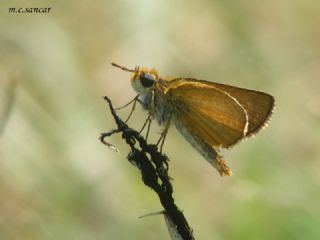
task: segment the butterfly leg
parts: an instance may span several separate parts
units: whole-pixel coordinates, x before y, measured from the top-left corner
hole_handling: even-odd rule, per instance
[[[156,144],[158,146],[160,143],[160,151],[162,154],[162,151],[165,139],[169,129],[172,117],[172,115],[170,115],[166,123],[166,125],[164,129],[161,134],[161,135]]]
[[[143,125],[140,131],[139,130],[140,135],[147,125],[146,139],[147,141],[149,133],[152,121],[152,119],[150,115],[149,114]]]
[[[134,97],[134,98],[124,105],[120,107],[115,108],[115,110],[120,110],[128,106],[134,102],[138,100],[139,94]]]
[[[139,94],[137,95],[130,101],[126,104],[120,107],[116,108],[116,110],[119,110],[124,108],[130,105],[131,104],[133,104],[130,112],[128,116],[125,121],[125,123],[127,123],[131,117],[135,109],[137,101],[138,102],[140,102],[139,98]]]

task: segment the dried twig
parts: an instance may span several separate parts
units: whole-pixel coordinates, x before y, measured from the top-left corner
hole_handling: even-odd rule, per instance
[[[172,198],[173,189],[168,172],[169,167],[168,162],[168,157],[162,153],[158,151],[157,146],[153,144],[148,144],[146,140],[135,130],[129,127],[118,115],[112,105],[111,100],[107,97],[103,97],[108,103],[112,114],[117,125],[117,128],[107,133],[102,133],[100,137],[101,142],[109,146],[114,147],[110,143],[106,142],[105,138],[110,136],[115,133],[122,133],[122,137],[126,142],[130,146],[131,150],[127,157],[130,162],[140,170],[144,184],[148,186],[156,192],[164,209],[164,213],[167,218],[169,218],[176,227],[177,231],[183,240],[189,240],[194,239],[192,231],[188,224],[188,223],[180,209],[175,205],[173,196]]]

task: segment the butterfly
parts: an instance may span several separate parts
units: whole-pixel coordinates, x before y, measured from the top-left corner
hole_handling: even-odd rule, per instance
[[[191,78],[186,78],[160,77],[156,69],[152,68],[138,67],[134,69],[129,69],[113,62],[112,65],[121,69],[132,73],[131,78],[131,85],[138,95],[133,101],[137,101],[141,103],[144,109],[148,111],[148,120],[151,124],[151,119],[156,119],[159,124],[165,127],[158,142],[162,146],[166,135],[172,122],[185,139],[219,172],[221,176],[228,175],[229,177],[232,173],[223,156],[219,153],[219,149],[232,147],[243,139],[251,136],[267,125],[268,120],[273,113],[275,100],[273,96],[263,92],[241,88],[219,83]]]

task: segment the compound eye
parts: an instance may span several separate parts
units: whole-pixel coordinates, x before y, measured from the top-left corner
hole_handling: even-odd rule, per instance
[[[143,87],[148,88],[152,87],[155,82],[155,78],[152,74],[146,73],[145,73],[141,75],[140,78],[141,83]]]

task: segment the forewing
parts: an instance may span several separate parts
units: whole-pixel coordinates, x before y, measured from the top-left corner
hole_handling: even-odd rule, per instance
[[[185,79],[177,79],[170,82],[166,94],[171,104],[175,109],[176,118],[193,134],[203,139],[208,144],[211,146],[221,147],[228,147],[234,144],[245,136],[247,124],[247,115],[245,110],[234,97],[224,91],[219,89],[212,85],[199,81],[185,81]]]

